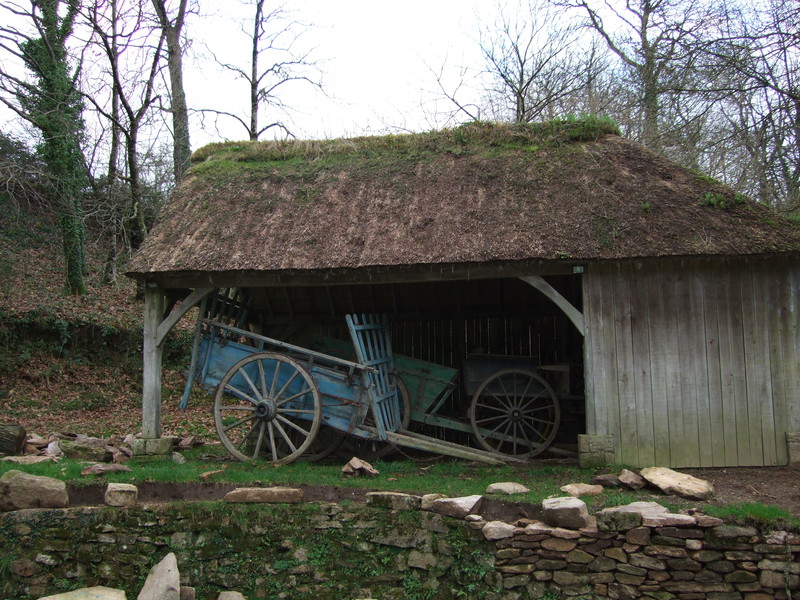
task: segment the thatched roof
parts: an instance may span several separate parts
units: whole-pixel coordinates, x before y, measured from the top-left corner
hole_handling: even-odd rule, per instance
[[[194,165],[129,268],[129,274],[140,279],[203,276],[226,273],[335,273],[455,265],[512,264],[518,261],[564,262],[670,256],[741,255],[800,251],[800,230],[765,206],[752,202],[713,180],[677,166],[614,133],[611,125],[593,118],[522,126],[473,123],[450,130],[420,134],[322,141],[250,142],[215,144],[195,152]]]

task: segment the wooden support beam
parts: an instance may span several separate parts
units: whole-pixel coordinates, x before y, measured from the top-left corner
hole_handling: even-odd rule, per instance
[[[142,413],[142,435],[145,439],[161,437],[161,371],[163,348],[157,343],[158,335],[158,327],[162,317],[165,305],[165,297],[160,287],[147,285],[145,289],[145,300],[143,342],[143,390]]]
[[[522,276],[520,279],[535,288],[555,303],[564,313],[578,330],[581,335],[585,336],[585,326],[583,314],[579,311],[565,298],[554,288],[540,276],[536,275],[530,276]]]
[[[195,290],[174,309],[170,313],[157,327],[156,344],[160,347],[165,337],[184,315],[206,297],[214,291],[214,288],[199,288]]]
[[[167,334],[187,311],[199,303],[204,298],[213,292],[213,288],[201,288],[194,291],[164,318],[167,300],[163,290],[154,283],[148,283],[145,288],[145,299],[143,343],[143,388],[142,411],[142,437],[146,439],[159,438],[161,433],[161,372],[163,352],[163,342]]]

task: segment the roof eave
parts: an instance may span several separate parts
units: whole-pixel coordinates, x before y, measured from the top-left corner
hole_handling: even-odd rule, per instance
[[[499,261],[480,263],[460,263],[374,266],[354,268],[265,271],[241,270],[219,271],[171,271],[127,272],[128,276],[140,281],[153,282],[163,289],[209,287],[267,287],[352,285],[363,284],[466,280],[512,277],[536,274],[541,275],[572,274],[575,267],[586,262],[572,259],[562,259],[548,260],[534,259],[518,261]]]

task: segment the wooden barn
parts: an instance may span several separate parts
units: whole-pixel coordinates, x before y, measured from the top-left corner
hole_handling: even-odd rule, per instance
[[[472,357],[532,364],[558,395],[562,414],[553,453],[577,452],[583,464],[614,461],[634,466],[716,466],[781,465],[800,460],[800,229],[771,210],[702,175],[683,169],[615,134],[613,126],[589,118],[521,126],[475,123],[440,132],[343,140],[224,143],[196,151],[193,166],[129,268],[129,275],[146,283],[143,430],[145,439],[160,438],[160,344],[175,322],[212,289],[237,290],[247,295],[247,328],[306,347],[322,337],[341,337],[346,313],[377,312],[389,315],[394,353],[454,368],[460,373],[445,409],[455,415],[468,409]]]

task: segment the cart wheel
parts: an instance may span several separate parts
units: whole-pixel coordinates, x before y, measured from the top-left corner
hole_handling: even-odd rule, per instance
[[[339,454],[348,460],[354,456],[369,462],[382,458],[396,451],[397,447],[392,443],[373,440],[347,435],[341,446]],[[398,376],[396,380],[400,403],[401,424],[399,429],[404,430],[408,429],[411,419],[411,408],[410,397],[406,386]]]
[[[484,380],[473,396],[470,411],[470,422],[477,441],[484,448],[492,452],[520,457],[532,457],[544,451],[554,440],[560,421],[560,410],[557,397],[547,382],[534,372],[520,369],[510,369],[496,372]]]
[[[306,450],[302,456],[297,460],[301,462],[316,462],[325,458],[337,451],[345,439],[349,437],[347,434],[335,428],[323,425],[318,432],[311,444]]]
[[[305,367],[291,358],[280,354],[262,353],[246,357],[229,369],[216,389],[213,409],[216,428],[221,442],[234,457],[243,461],[262,459],[277,464],[287,464],[299,458],[311,445],[320,427],[321,417],[320,395],[315,382]]]

